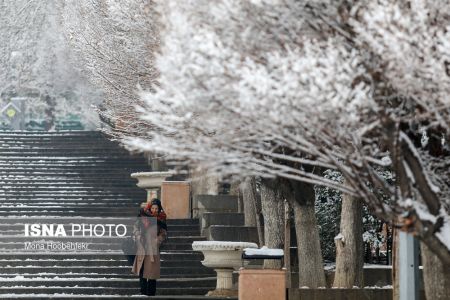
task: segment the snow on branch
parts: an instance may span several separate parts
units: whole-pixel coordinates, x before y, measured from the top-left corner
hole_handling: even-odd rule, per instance
[[[450,113],[448,95],[450,91],[448,66],[450,49],[447,17],[450,7],[446,0],[443,6],[422,0],[413,1],[410,5],[384,0],[361,2],[346,1],[346,6],[338,1],[276,1],[208,0],[186,1],[167,0],[161,2],[157,8],[162,23],[160,53],[154,62],[158,73],[158,85],[141,93],[139,108],[142,121],[154,124],[140,139],[127,140],[131,147],[165,153],[170,161],[177,164],[202,165],[219,175],[283,177],[336,188],[358,196],[383,220],[394,223],[403,216],[405,196],[398,189],[403,184],[420,203],[425,203],[431,214],[446,220],[450,208],[449,189],[447,163],[450,157],[449,136]],[[415,233],[446,262],[450,255],[436,232],[429,236],[419,215]],[[335,169],[345,176],[346,186],[307,171],[310,167]],[[421,145],[423,131],[425,127],[429,141]],[[391,173],[390,181],[380,176],[381,171]]]

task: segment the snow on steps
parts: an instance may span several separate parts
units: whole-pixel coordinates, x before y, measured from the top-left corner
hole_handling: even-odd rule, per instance
[[[141,299],[164,300],[238,300],[234,297],[217,297],[194,295],[168,295],[170,296],[159,295],[149,298],[149,296],[139,295],[132,295],[125,298],[123,295],[95,295],[94,297],[91,295],[71,294],[65,293],[61,293],[47,294],[49,293],[38,294],[34,293],[30,294],[5,294],[5,297],[9,299],[20,299],[24,300],[29,299],[45,300],[50,299],[59,299],[63,300],[76,299]]]
[[[73,215],[84,216],[134,216],[140,203],[145,197],[145,191],[136,187],[134,180],[129,177],[131,172],[148,170],[145,159],[141,156],[130,155],[117,144],[108,140],[98,132],[57,132],[53,133],[31,132],[0,132],[0,217],[4,218],[38,216],[52,217]],[[15,299],[99,299],[149,298],[139,294],[139,280],[132,272],[121,253],[81,255],[77,254],[55,255],[47,254],[29,255],[17,249],[13,236],[21,232],[20,227],[3,224],[0,220],[0,298]],[[191,245],[194,240],[205,240],[200,236],[198,220],[170,220],[168,224],[169,228],[169,241],[161,250],[161,278],[158,282],[158,293],[166,296],[159,296],[152,299],[215,299],[201,296],[215,287],[215,272],[201,264],[203,254],[192,251]]]

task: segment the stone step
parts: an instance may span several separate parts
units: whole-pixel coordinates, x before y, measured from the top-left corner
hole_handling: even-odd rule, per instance
[[[2,139],[0,136],[0,146],[5,148],[14,147],[18,149],[35,149],[39,150],[54,149],[68,150],[81,149],[79,150],[88,149],[113,149],[117,151],[126,151],[129,153],[125,148],[121,146],[116,143],[109,141],[98,140],[94,144],[90,139],[77,141],[71,140],[70,139],[66,141],[68,143],[61,143],[54,140],[44,140],[38,141],[19,139],[15,140],[9,139]],[[138,153],[130,153],[131,156],[132,154],[142,156]]]
[[[135,172],[149,171],[147,166],[140,164],[136,164],[132,165],[118,162],[117,164],[113,165],[102,163],[97,164],[93,163],[84,165],[78,164],[66,164],[62,163],[56,164],[43,164],[39,165],[31,163],[17,164],[3,164],[0,166],[0,170],[6,174],[12,174],[25,175],[29,173],[35,172],[55,174],[63,172],[68,174],[73,173],[83,173],[90,174],[94,173],[99,174],[109,174],[114,175],[115,171],[122,176],[129,178],[130,173],[126,177],[128,171]]]
[[[23,160],[30,161],[65,161],[63,160],[69,161],[83,160],[89,161],[93,160],[108,161],[115,159],[119,162],[140,162],[146,165],[146,160],[141,156],[131,156],[124,150],[119,152],[115,149],[81,149],[77,148],[69,149],[14,149],[2,147],[0,146],[1,151],[0,154],[0,158],[2,161],[15,160],[19,161]]]
[[[65,165],[69,167],[83,167],[87,166],[92,167],[111,166],[109,167],[124,165],[132,166],[145,164],[145,161],[138,159],[124,159],[123,157],[119,157],[109,156],[108,158],[96,157],[74,157],[70,158],[66,157],[37,157],[39,156],[33,157],[32,156],[26,157],[24,153],[24,156],[19,157],[11,156],[5,157],[0,154],[0,167],[17,166],[23,165],[30,167],[30,166],[43,167],[63,166]]]
[[[110,185],[113,183],[116,185],[122,185],[134,187],[138,181],[130,177],[126,178],[123,176],[112,178],[110,177],[106,178],[102,176],[91,176],[89,181],[84,177],[80,177],[76,178],[68,176],[53,176],[55,175],[47,176],[42,176],[42,175],[31,177],[13,177],[0,175],[0,180],[2,184],[9,185],[25,185],[23,186],[32,185],[50,185],[48,184],[57,185],[68,185],[79,186],[88,185],[95,186],[98,184],[106,185]]]
[[[102,253],[98,254],[55,254],[51,253],[43,254],[33,253],[31,256],[30,253],[22,253],[18,252],[8,253],[0,252],[0,259],[5,260],[9,259],[14,260],[41,259],[45,260],[54,259],[70,259],[74,260],[79,259],[114,259],[123,260],[124,256],[122,252],[115,254],[106,254]],[[160,253],[160,258],[163,260],[168,260],[178,261],[189,260],[187,261],[197,260],[199,261],[203,259],[203,253],[191,250],[187,251],[179,251],[175,252],[169,251],[170,252],[162,251]]]
[[[41,294],[61,293],[72,294],[81,294],[86,295],[98,293],[100,289],[101,295],[111,295],[109,294],[118,295],[116,294],[127,296],[139,293],[139,288],[103,288],[102,286],[92,287],[70,287],[60,286],[38,287],[30,287],[12,286],[10,287],[0,287],[0,296],[13,293],[17,295],[30,293]],[[210,290],[215,289],[215,285],[210,287],[206,287],[168,288],[157,288],[157,295],[204,295]]]
[[[193,200],[193,217],[198,218],[204,213],[208,212],[227,213],[238,213],[238,201],[237,196],[227,195],[194,195]]]
[[[0,155],[0,165],[17,164],[23,163],[24,164],[28,163],[37,166],[46,165],[44,164],[53,165],[66,164],[71,165],[73,164],[84,165],[82,164],[99,166],[104,165],[112,166],[124,164],[141,164],[146,162],[142,160],[134,158],[127,158],[123,156],[110,156],[106,157],[90,156],[83,156],[81,154],[75,157],[50,156],[6,156]]]
[[[119,173],[106,173],[109,177],[99,177],[97,173],[94,173],[99,170],[91,170],[80,172],[69,170],[52,171],[50,172],[47,170],[40,171],[32,168],[22,169],[17,169],[13,168],[8,170],[0,169],[0,174],[1,178],[6,179],[28,179],[33,180],[37,178],[48,178],[46,177],[54,178],[56,177],[65,178],[85,180],[89,178],[101,180],[121,180],[119,179],[129,180],[129,173],[127,177],[125,172],[120,173],[121,169],[117,170]],[[144,167],[137,170],[146,171]]]
[[[54,165],[46,164],[38,165],[31,163],[26,163],[22,164],[4,164],[0,165],[0,171],[7,175],[17,174],[24,175],[36,172],[52,174],[62,173],[74,173],[91,175],[95,174],[105,176],[109,174],[114,175],[121,175],[124,179],[128,179],[131,173],[148,171],[148,168],[140,164],[118,164],[114,165],[100,164],[84,164],[86,165],[78,164],[52,164]]]
[[[2,154],[12,154],[19,155],[23,153],[39,154],[39,155],[51,153],[53,152],[59,154],[57,155],[72,153],[75,155],[81,153],[93,153],[98,154],[107,153],[111,153],[118,156],[120,155],[128,157],[132,157],[126,149],[117,148],[108,144],[98,145],[79,144],[75,145],[59,145],[55,144],[51,145],[50,144],[44,145],[29,144],[9,142],[0,142],[0,148],[2,148]],[[142,157],[141,155],[134,157]]]
[[[34,217],[35,216],[17,217],[14,221],[12,216],[8,216],[12,218],[5,217],[0,220],[0,232],[5,232],[12,231],[10,232],[24,230],[24,220],[27,220],[27,224],[31,222],[30,218],[34,218],[38,222],[42,222],[46,218],[50,220],[50,217],[53,223],[64,223],[66,218],[63,216],[54,216]],[[173,235],[188,236],[198,236],[194,233],[200,233],[198,225],[192,224],[184,224],[176,222],[174,219],[168,219],[166,223],[168,227],[168,233]],[[135,213],[130,216],[125,216],[119,217],[128,224],[126,229],[131,229],[130,221],[135,221],[138,217]],[[91,219],[97,222],[102,221],[102,217],[90,216],[89,217],[85,217],[84,221]],[[73,219],[72,215],[70,218]]]
[[[123,278],[91,278],[87,277],[83,278],[58,278],[60,277],[46,278],[39,277],[31,278],[24,278],[18,277],[14,280],[0,277],[0,287],[12,287],[17,286],[30,288],[50,285],[54,286],[75,287],[107,287],[130,288],[140,288],[139,281],[136,275],[135,277]],[[157,281],[158,289],[171,288],[189,288],[193,286],[200,287],[214,287],[216,283],[216,277],[204,277],[202,278],[162,278]]]
[[[70,202],[66,200],[55,201],[51,202],[43,202],[36,200],[16,201],[12,201],[0,200],[0,207],[11,207],[22,208],[20,207],[29,208],[57,207],[72,208],[81,208],[104,207],[107,205],[113,207],[123,207],[127,208],[131,207],[135,207],[135,211],[143,201],[134,201],[126,200],[127,202],[121,201],[123,202],[116,201],[114,202],[105,200],[103,201],[98,200],[94,201],[94,200],[82,203],[78,202]]]
[[[39,134],[37,133],[34,135],[23,135],[15,131],[14,134],[0,134],[0,141],[10,141],[23,142],[27,144],[34,142],[57,141],[57,142],[66,141],[66,142],[73,141],[79,141],[80,143],[84,142],[88,143],[94,141],[101,142],[106,144],[109,143],[117,145],[117,143],[112,141],[105,136],[107,135],[91,134],[87,132],[81,133],[77,135],[72,134],[68,135],[57,135],[53,134],[45,135],[44,131]]]
[[[103,207],[112,206],[110,207],[134,208],[137,213],[140,206],[143,201],[131,201],[130,199],[120,202],[116,201],[114,202],[106,200],[93,200],[82,202],[76,202],[71,199],[69,200],[62,200],[45,202],[41,203],[38,201],[26,200],[28,201],[10,201],[0,200],[0,207],[18,207],[16,208],[25,207],[37,207],[35,208],[44,207],[56,207],[60,206],[67,207],[85,207],[89,206],[93,209],[99,209]]]
[[[51,207],[55,208],[62,207],[66,209],[86,208],[89,207],[93,210],[101,210],[101,209],[109,206],[112,208],[120,208],[124,209],[133,208],[133,215],[138,212],[139,207],[143,201],[134,201],[126,200],[129,202],[113,202],[105,200],[90,201],[79,204],[76,202],[71,202],[62,200],[60,201],[47,202],[43,203],[27,201],[20,202],[18,201],[10,202],[0,201],[0,208],[15,208],[19,210],[22,208],[27,208],[44,209],[47,207]]]
[[[85,241],[89,243],[88,248],[101,251],[107,251],[121,249],[122,242],[118,237],[117,242],[113,242],[107,243],[103,241],[95,242],[87,241],[88,239],[79,238],[81,243]],[[169,238],[168,242],[162,244],[159,251],[171,251],[188,250],[192,250],[192,243],[173,243],[169,241],[173,238]],[[0,253],[5,250],[14,251],[19,251],[17,252],[24,251],[25,243],[15,242],[6,242],[2,240],[0,243]],[[67,241],[75,241],[76,238],[71,238]],[[54,241],[62,241],[60,237],[59,239],[54,239]],[[9,241],[9,237],[4,240]],[[47,240],[51,241],[52,239],[48,238]],[[26,238],[31,241],[29,237]],[[95,239],[98,240],[99,238]],[[24,237],[21,238],[24,239]]]
[[[64,155],[69,158],[73,157],[92,156],[104,157],[105,158],[112,156],[120,157],[126,159],[137,159],[142,160],[146,159],[141,155],[130,155],[128,151],[124,149],[119,149],[106,145],[98,145],[94,146],[85,144],[86,145],[67,145],[59,146],[55,144],[30,144],[32,145],[16,143],[0,143],[0,147],[2,156],[18,156],[27,157],[40,156],[54,154],[61,157]]]
[[[235,241],[250,242],[254,243],[259,244],[259,241],[256,227],[248,226],[239,226],[217,225],[213,225],[202,231],[202,235],[206,236],[208,240],[217,241]]]
[[[22,172],[18,172],[19,174],[4,173],[0,173],[0,177],[2,181],[14,183],[20,183],[27,184],[37,182],[41,182],[56,181],[60,180],[68,182],[79,183],[84,183],[89,178],[97,182],[125,181],[130,182],[137,183],[136,179],[132,178],[129,176],[124,177],[123,175],[119,174],[108,174],[108,177],[100,176],[97,174],[92,174],[88,173],[78,177],[79,173],[67,171],[63,172],[47,174],[38,173],[36,174],[27,175]]]
[[[64,178],[60,179],[68,183],[73,182],[77,182],[70,185],[74,186],[81,186],[81,184],[86,184],[87,187],[98,186],[112,187],[116,186],[120,186],[124,185],[130,187],[135,187],[137,182],[137,181],[133,179],[129,179],[129,171],[124,171],[115,169],[110,172],[103,172],[101,176],[103,178],[97,178],[99,177],[98,173],[84,173],[70,174],[66,173]],[[20,182],[17,180],[10,180],[5,176],[14,176],[10,174],[4,176],[0,173],[0,179],[1,185],[16,186],[28,186],[32,185],[43,186],[51,186],[55,180],[47,177],[54,177],[54,175],[43,175],[37,174],[38,178],[43,178],[44,180],[40,182],[34,181],[24,181]],[[123,177],[119,178],[117,177],[115,178],[109,176],[116,176],[119,175]],[[62,183],[56,181],[56,185],[61,185]]]
[[[30,213],[38,211],[41,212],[45,211],[50,213],[57,212],[61,213],[74,211],[79,212],[94,212],[92,213],[101,212],[107,213],[110,212],[122,212],[128,214],[133,214],[137,213],[138,209],[134,207],[122,207],[104,206],[96,210],[91,207],[87,206],[83,207],[79,206],[64,206],[60,205],[55,207],[56,206],[28,206],[6,207],[0,201],[0,212],[16,212],[18,211],[22,213],[30,212]]]
[[[63,266],[69,267],[75,264],[78,266],[93,266],[97,265],[108,266],[123,266],[128,264],[127,260],[123,259],[119,260],[111,259],[107,259],[107,256],[103,260],[100,256],[96,259],[85,259],[81,258],[73,259],[51,259],[47,260],[39,259],[35,259],[31,258],[27,260],[0,259],[0,266],[6,266],[15,267],[26,266],[30,265],[37,266],[48,267],[52,266],[65,267]],[[181,267],[200,268],[204,267],[199,260],[167,260],[161,259],[161,267]],[[33,257],[34,255],[29,256]]]
[[[194,231],[192,232],[186,231],[181,234],[178,232],[167,231],[167,241],[171,243],[189,243],[195,241],[203,241],[207,238],[198,234],[198,231]],[[0,241],[9,242],[22,242],[23,244],[25,238],[24,233],[24,229],[23,225],[21,229],[17,228],[14,230],[9,229],[5,230],[0,230]],[[32,237],[28,240],[29,237],[26,237],[26,241],[30,241],[34,238],[35,240],[36,238],[43,239],[43,237]],[[132,227],[127,227],[127,232],[130,233],[133,231]],[[72,234],[71,230],[66,230],[67,235],[71,236]]]
[[[63,146],[65,145],[61,145],[61,142],[64,141],[68,143],[75,143],[75,141],[77,145],[90,144],[95,144],[91,141],[96,141],[100,144],[109,145],[113,147],[125,149],[125,148],[116,142],[112,141],[104,137],[96,136],[98,137],[92,136],[74,137],[39,137],[37,138],[20,136],[13,138],[5,136],[0,136],[0,143],[13,143],[29,145],[36,143],[52,143],[54,142],[59,145]]]
[[[101,153],[102,150],[111,151],[115,151],[115,154],[121,154],[123,155],[127,153],[129,157],[144,157],[138,153],[129,153],[125,148],[117,147],[118,145],[101,142],[97,144],[93,143],[89,143],[89,141],[73,141],[69,140],[60,142],[47,140],[45,141],[30,141],[20,140],[16,141],[8,140],[0,140],[0,148],[6,150],[10,150],[18,153],[22,151],[37,151],[43,154],[47,153],[49,151],[59,151],[60,155],[66,151],[73,151],[77,150],[81,153],[85,152],[90,151]]]
[[[188,223],[184,224],[176,219],[168,219],[167,222],[168,230],[168,234],[173,235],[177,232],[186,232],[192,235],[195,231],[196,232],[200,231],[198,225]],[[18,223],[13,223],[15,219],[7,218],[3,218],[0,222],[8,222],[6,223],[0,223],[0,230],[4,231],[13,230],[24,230],[23,219],[19,218]],[[132,217],[135,218],[134,214]],[[49,216],[44,216],[47,217]]]
[[[7,192],[13,190],[20,190],[31,193],[39,193],[47,191],[57,192],[61,193],[65,192],[80,193],[85,193],[94,191],[110,191],[115,192],[122,191],[122,193],[129,192],[135,194],[145,194],[145,191],[137,190],[135,189],[134,184],[130,182],[128,186],[117,186],[108,184],[96,185],[95,186],[88,183],[84,186],[80,185],[54,185],[50,182],[46,185],[42,185],[26,184],[22,185],[10,184],[11,185],[2,184],[1,189],[2,192]]]
[[[100,204],[105,204],[105,201],[111,207],[114,203],[119,201],[113,198],[118,197],[116,198],[123,201],[121,204],[127,203],[130,207],[138,205],[137,207],[142,203],[146,201],[146,195],[137,195],[119,194],[121,193],[113,194],[100,193],[96,194],[66,194],[62,193],[54,195],[51,195],[48,191],[46,195],[45,193],[22,195],[15,195],[15,197],[11,197],[3,193],[0,197],[0,204],[2,201],[5,202],[12,201],[19,205],[21,200],[27,200],[29,204],[34,202],[32,201],[59,201],[59,203],[63,203],[66,201],[76,201],[80,204],[84,203],[89,204],[97,203]]]
[[[99,186],[104,187],[126,187],[130,188],[135,186],[136,180],[131,179],[126,181],[117,179],[113,181],[109,180],[90,180],[89,182],[85,182],[81,180],[77,181],[70,178],[56,180],[49,178],[41,180],[26,181],[10,180],[0,177],[0,183],[4,186],[11,186],[16,187],[25,186],[42,187],[55,186],[63,188],[66,187],[81,187],[94,188]]]
[[[66,266],[35,266],[31,265],[11,267],[6,265],[1,268],[0,274],[36,274],[45,273],[64,274],[68,272],[74,272],[82,274],[84,273],[89,274],[89,273],[104,274],[116,273],[129,274],[131,273],[131,266],[127,265],[119,266],[97,265],[93,266],[80,266],[76,265],[68,267]],[[204,267],[200,268],[184,267],[167,267],[161,266],[161,275],[174,275],[185,274],[208,275],[215,276],[215,270]]]
[[[0,143],[11,143],[28,145],[37,144],[47,144],[54,145],[52,144],[60,145],[64,144],[77,146],[87,144],[95,144],[95,142],[107,146],[107,145],[112,146],[123,149],[123,147],[116,143],[109,140],[103,136],[90,136],[86,135],[72,136],[23,136],[20,135],[16,136],[10,136],[0,135]]]
[[[123,274],[111,273],[96,274],[98,273],[78,273],[70,272],[72,273],[61,274],[41,272],[37,274],[12,273],[8,274],[4,274],[0,273],[0,277],[11,280],[15,278],[21,278],[30,279],[39,277],[42,278],[65,278],[69,279],[84,278],[86,277],[91,278],[123,278],[127,279],[132,278],[136,279],[138,277],[132,273]],[[193,278],[201,279],[204,278],[212,277],[212,274],[170,274],[168,275],[162,275],[159,277],[168,279]]]
[[[76,147],[80,147],[84,145],[94,145],[97,143],[105,147],[114,147],[118,149],[124,149],[120,144],[110,141],[106,139],[99,139],[95,137],[83,137],[77,138],[73,137],[69,138],[57,138],[53,137],[47,138],[31,138],[27,137],[25,138],[21,137],[13,138],[9,138],[0,136],[0,143],[5,144],[12,145],[10,144],[30,146],[35,145],[55,146],[66,147],[70,145]]]
[[[33,195],[37,195],[41,194],[46,195],[50,192],[60,196],[60,195],[69,193],[73,196],[78,195],[95,195],[100,196],[106,194],[124,194],[137,196],[146,195],[143,192],[137,191],[132,188],[126,188],[104,187],[105,188],[97,187],[90,188],[82,187],[66,187],[65,189],[61,189],[57,187],[48,186],[48,187],[35,188],[30,186],[28,187],[7,187],[3,186],[0,190],[0,193],[6,196],[11,193],[19,193]]]
[[[0,160],[3,162],[18,161],[45,162],[54,162],[58,161],[62,162],[65,161],[69,162],[84,161],[88,162],[97,161],[104,163],[105,162],[114,159],[118,162],[139,162],[145,165],[146,161],[141,158],[143,157],[130,157],[125,153],[114,151],[114,149],[103,149],[96,151],[88,150],[80,151],[78,148],[71,151],[67,150],[44,150],[45,152],[25,150],[14,150],[2,149],[0,156]],[[47,156],[42,156],[43,152]],[[60,155],[64,152],[64,156]]]
[[[105,180],[117,181],[121,179],[128,181],[131,173],[138,172],[149,171],[145,168],[135,168],[131,169],[115,168],[104,170],[98,168],[96,169],[84,169],[80,170],[66,169],[56,169],[50,170],[46,168],[37,169],[33,168],[23,167],[20,169],[13,167],[11,168],[0,168],[0,176],[2,179],[11,178],[26,178],[49,177],[56,177],[58,176],[72,180],[88,181],[90,179],[96,180],[100,178],[98,174],[102,174],[101,178]]]
[[[73,130],[47,131],[24,131],[18,130],[16,131],[0,131],[0,137],[8,137],[16,139],[22,137],[35,137],[39,138],[52,137],[71,137],[80,136],[84,137],[95,136],[97,137],[105,135],[101,132],[97,131]]]
[[[202,228],[206,228],[213,225],[225,225],[244,226],[245,224],[245,217],[243,213],[221,213],[206,212],[202,214],[201,219],[201,226]]]
[[[168,234],[168,238],[173,239],[171,238],[178,237],[193,237],[197,240],[201,240],[205,239],[205,237],[200,235],[200,233],[197,229],[197,231],[169,231]],[[0,239],[13,235],[22,235],[24,234],[24,230],[23,228],[19,230],[0,230]],[[70,235],[70,231],[66,231],[69,233]]]
[[[56,147],[66,148],[72,146],[74,148],[98,144],[97,147],[109,148],[124,149],[121,145],[107,140],[101,140],[89,138],[76,139],[74,138],[47,138],[49,139],[42,138],[38,139],[26,138],[22,138],[18,137],[17,139],[5,138],[0,137],[0,144],[5,145],[12,146],[10,145],[29,147],[33,146]]]
[[[54,240],[64,242],[68,241],[73,242],[79,242],[114,244],[119,244],[123,243],[124,239],[123,237],[111,237],[107,236],[93,237],[74,237],[70,236],[72,231],[67,231],[68,237],[43,237],[39,236],[35,237],[31,236],[24,236],[22,232],[22,236],[0,236],[0,245],[8,243],[21,243],[38,241],[43,239],[48,240]],[[192,244],[193,241],[203,241],[207,238],[200,236],[185,236],[181,237],[177,236],[170,236],[167,241],[163,245],[169,247],[188,244]]]
[[[104,149],[113,148],[119,150],[126,150],[125,148],[116,143],[111,143],[110,141],[90,139],[31,139],[21,139],[19,138],[15,140],[11,139],[4,139],[0,137],[0,145],[5,148],[9,146],[29,148],[32,147],[34,148],[38,147],[49,148],[55,148],[68,149],[68,147],[72,147],[72,149],[81,148],[81,149],[86,148],[90,145],[95,147]]]
[[[56,186],[62,189],[66,187],[86,187],[90,189],[97,187],[107,187],[134,188],[137,182],[132,179],[128,180],[124,178],[120,179],[114,179],[108,180],[104,179],[100,180],[97,180],[93,177],[78,178],[68,177],[61,179],[57,180],[53,179],[45,179],[41,181],[22,181],[14,180],[9,180],[0,176],[0,184],[3,186],[17,187],[28,186],[37,187],[35,188],[43,187]],[[104,176],[108,176],[105,173]]]
[[[171,231],[167,233],[168,239],[170,239],[170,242],[174,242],[175,243],[181,240],[176,240],[178,239],[182,239],[185,241],[197,241],[206,240],[206,237],[202,236],[197,232],[173,232]],[[9,241],[9,237],[18,236],[22,236],[23,238],[24,232],[24,228],[17,230],[0,230],[0,240],[4,239],[8,239]],[[67,229],[66,233],[71,236],[71,231]],[[131,228],[127,228],[128,232],[130,232],[133,230]]]
[[[0,198],[19,197],[63,197],[69,199],[73,198],[86,197],[112,197],[116,196],[139,197],[141,200],[143,195],[146,200],[146,195],[139,191],[120,191],[120,189],[114,191],[110,191],[106,190],[102,191],[95,190],[89,191],[80,191],[60,190],[54,189],[56,190],[49,190],[37,191],[29,190],[31,191],[20,190],[14,191],[16,190],[0,191]]]
[[[80,188],[84,187],[90,190],[97,188],[98,189],[108,189],[112,188],[121,189],[132,189],[136,185],[136,181],[128,180],[123,180],[97,181],[92,178],[91,179],[87,178],[84,179],[80,178],[75,179],[73,178],[67,178],[65,183],[61,181],[55,182],[54,180],[48,179],[47,181],[37,182],[16,182],[5,180],[0,177],[0,183],[2,187],[6,186],[10,187],[14,189],[18,189],[18,187],[32,187],[38,189],[46,188],[51,187],[56,187],[60,189],[66,189],[66,187],[75,188]],[[70,183],[74,181],[77,183]]]
[[[54,204],[49,204],[48,202],[44,202],[44,203],[36,201],[34,202],[30,201],[24,202],[12,202],[0,201],[0,209],[5,210],[10,209],[26,211],[47,209],[52,210],[68,210],[72,209],[85,210],[101,210],[105,211],[110,210],[121,209],[124,211],[128,211],[138,212],[139,207],[142,201],[137,201],[125,203],[115,203],[119,205],[114,205],[110,202],[106,201],[101,201],[97,202],[93,201],[91,203],[87,202],[87,203],[61,201],[57,202],[51,202]],[[94,209],[93,206],[98,207]]]
[[[48,139],[41,139],[23,138],[19,137],[15,139],[8,138],[4,138],[0,135],[0,144],[14,145],[14,144],[18,146],[22,145],[28,147],[39,145],[45,145],[48,147],[58,147],[63,149],[68,147],[68,145],[78,147],[89,146],[106,148],[108,147],[118,149],[122,149],[126,150],[124,147],[117,143],[103,138],[97,138],[85,137],[82,139],[67,138],[65,139],[58,138]]]
[[[95,142],[88,141],[65,140],[61,141],[49,140],[40,140],[42,141],[34,140],[19,140],[15,141],[9,140],[2,140],[0,137],[0,148],[7,149],[11,148],[16,151],[25,150],[35,150],[42,151],[42,153],[46,153],[45,150],[50,149],[61,149],[62,154],[64,150],[68,150],[72,151],[78,148],[82,152],[84,151],[95,150],[99,151],[103,149],[108,150],[116,150],[116,152],[120,152],[127,151],[126,149],[121,147],[116,144],[111,144],[107,142],[102,142],[102,141],[95,145]],[[133,153],[129,156],[142,156],[138,153]]]
[[[119,202],[117,203],[127,204],[140,203],[145,201],[145,197],[143,200],[138,200],[133,198],[125,197],[128,195],[122,195],[113,197],[111,196],[107,197],[103,195],[101,196],[95,196],[83,195],[79,196],[75,195],[61,195],[53,196],[55,195],[48,196],[36,197],[29,195],[24,195],[17,197],[6,197],[4,196],[0,197],[0,201],[12,201],[20,203],[24,202],[31,202],[29,203],[37,202],[54,201],[58,202],[69,201],[78,201],[75,203],[81,203],[92,204],[99,200],[99,204],[103,204],[104,201],[110,203]]]
[[[58,180],[60,179],[69,181],[87,183],[91,182],[106,183],[115,182],[120,183],[121,181],[130,182],[132,187],[136,184],[136,180],[130,178],[129,170],[124,171],[116,168],[114,171],[102,173],[102,176],[100,176],[92,170],[77,172],[70,170],[50,171],[46,170],[42,171],[38,171],[31,169],[29,172],[25,171],[17,172],[18,169],[14,169],[7,171],[0,169],[0,181],[8,181],[13,184],[17,183],[17,181],[22,181],[23,184],[29,184],[36,180],[41,180],[42,182]],[[29,181],[25,180],[29,179]]]
[[[25,158],[17,159],[10,157],[4,158],[0,156],[0,168],[21,167],[31,167],[51,169],[51,168],[76,169],[104,167],[105,169],[112,168],[126,167],[127,168],[138,167],[142,166],[143,162],[141,161],[127,160],[123,160],[119,158],[115,158],[115,160],[110,161],[103,159],[96,158],[88,159],[84,158],[62,159],[51,158],[46,159],[37,157],[38,158],[31,158],[31,157],[24,159]]]
[[[67,161],[69,163],[79,162],[101,163],[114,162],[111,160],[115,159],[114,163],[140,163],[146,166],[146,161],[141,157],[131,157],[123,153],[118,153],[112,149],[108,150],[100,150],[96,151],[88,150],[81,151],[77,149],[71,152],[67,150],[63,151],[57,150],[43,152],[24,150],[12,152],[13,151],[2,151],[0,153],[0,160],[2,163],[17,162],[23,162],[21,161],[36,163],[40,163],[47,162],[54,163]],[[60,156],[62,152],[65,156]],[[41,155],[45,152],[45,156]]]
[[[55,212],[37,211],[31,212],[9,211],[0,211],[0,217],[5,217],[12,216],[24,218],[27,217],[50,217],[48,216],[57,217],[115,217],[133,217],[136,215],[133,213],[129,213],[118,210],[117,212],[112,211],[110,212],[97,212],[93,211],[79,212],[75,211]]]
[[[7,295],[12,299],[23,300],[27,300],[31,299],[36,300],[46,300],[51,299],[58,300],[91,299],[124,299],[124,297],[120,295],[103,295],[99,294],[85,295],[75,295],[58,293],[56,294],[49,294],[47,293],[39,297],[35,294],[21,294]],[[218,297],[198,295],[159,295],[151,297],[139,294],[128,295],[128,297],[135,299],[141,299],[164,300],[238,300],[238,297]]]

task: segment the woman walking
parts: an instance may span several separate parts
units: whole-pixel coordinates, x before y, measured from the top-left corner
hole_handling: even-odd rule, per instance
[[[166,240],[167,234],[166,215],[162,207],[159,199],[153,199],[145,208],[141,208],[139,212],[138,220],[134,226],[133,232],[133,236],[136,243],[136,255],[132,269],[132,273],[139,275],[140,281],[141,293],[145,295],[152,296],[156,295],[156,279],[160,279],[160,259],[159,248],[162,242]]]

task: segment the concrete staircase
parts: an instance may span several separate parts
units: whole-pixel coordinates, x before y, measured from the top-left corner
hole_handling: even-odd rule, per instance
[[[228,195],[195,195],[193,201],[193,215],[200,220],[201,234],[209,240],[218,241],[235,241],[259,243],[258,237],[257,228],[252,226],[246,226],[245,221],[244,214],[238,212],[238,200],[236,196]]]
[[[0,298],[15,299],[102,299],[150,298],[139,294],[139,279],[131,273],[131,268],[121,253],[106,255],[91,255],[19,254],[13,237],[21,231],[6,224],[9,219],[17,217],[44,216],[119,217],[134,217],[141,202],[146,198],[145,191],[136,187],[134,180],[130,178],[130,173],[149,169],[143,156],[132,156],[117,144],[108,140],[98,132],[80,132],[36,133],[38,132],[0,132]],[[202,253],[192,251],[191,245],[193,241],[206,239],[200,235],[200,221],[193,219],[175,219],[168,221],[169,240],[161,249],[161,278],[157,284],[157,296],[151,299],[205,299],[204,294],[215,287],[215,272],[201,265]]]

